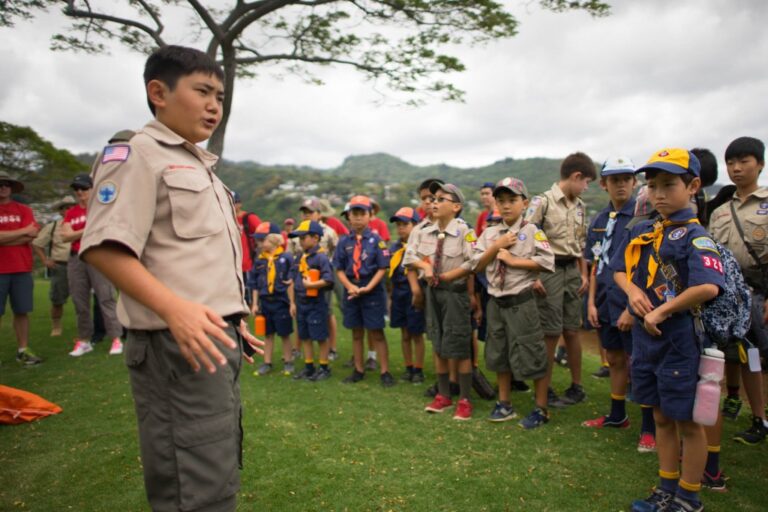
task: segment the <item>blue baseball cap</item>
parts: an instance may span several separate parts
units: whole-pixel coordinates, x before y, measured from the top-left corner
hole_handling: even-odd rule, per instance
[[[645,165],[635,171],[636,173],[640,173],[655,169],[674,174],[681,175],[690,173],[696,177],[700,177],[700,163],[697,157],[688,150],[679,148],[665,148],[653,154]]]
[[[308,234],[315,234],[322,237],[324,233],[323,229],[318,222],[314,221],[304,220],[298,226],[295,230],[291,232],[288,236],[292,238],[295,237],[299,237]]]
[[[276,224],[269,222],[263,222],[258,225],[252,237],[258,240],[262,240],[269,234],[280,234],[281,232],[280,228]]]
[[[401,207],[394,215],[390,217],[390,222],[393,223],[398,221],[405,222],[419,223],[420,217],[417,211],[410,207]]]

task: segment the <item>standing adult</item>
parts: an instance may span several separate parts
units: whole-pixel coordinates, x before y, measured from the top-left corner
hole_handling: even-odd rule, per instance
[[[72,243],[67,268],[69,288],[76,314],[78,335],[73,349],[68,355],[75,357],[79,357],[94,350],[91,341],[94,329],[90,311],[90,298],[92,289],[97,298],[104,322],[108,337],[112,339],[109,355],[122,354],[123,346],[120,338],[122,328],[117,318],[116,311],[115,289],[109,280],[100,272],[90,265],[79,259],[80,241],[86,226],[87,209],[93,182],[88,174],[77,174],[70,185],[74,192],[78,203],[66,211],[62,228],[62,240]]]
[[[241,197],[238,192],[233,191],[232,196],[235,209],[235,213],[240,231],[242,251],[242,264],[243,282],[247,284],[247,272],[251,271],[256,250],[253,236],[257,228],[261,223],[259,216],[254,213],[243,210]],[[246,302],[250,307],[252,298],[252,290],[246,286],[245,293]]]
[[[480,199],[483,209],[480,213],[477,218],[475,231],[477,236],[480,237],[487,224],[487,219],[492,213],[495,207],[495,202],[493,192],[495,184],[491,182],[485,182],[480,189]]]
[[[5,311],[6,302],[9,296],[13,315],[13,323],[17,344],[16,361],[29,367],[43,361],[28,348],[29,326],[29,314],[33,309],[32,249],[31,243],[40,230],[30,208],[13,200],[11,194],[23,192],[24,184],[12,178],[4,172],[0,172],[0,322]]]
[[[51,337],[62,336],[62,325],[63,307],[69,296],[68,275],[67,268],[69,255],[71,251],[71,243],[64,241],[62,237],[61,229],[63,225],[63,217],[67,210],[76,204],[75,200],[70,196],[66,196],[53,205],[53,209],[57,214],[53,221],[44,226],[32,243],[32,249],[46,268],[50,282],[49,297],[51,304],[51,320],[52,326]]]

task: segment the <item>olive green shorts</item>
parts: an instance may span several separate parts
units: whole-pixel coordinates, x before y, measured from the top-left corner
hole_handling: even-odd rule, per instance
[[[195,373],[180,353],[179,347],[168,330],[143,331],[129,329],[125,350],[125,360],[128,367],[138,423],[139,440],[147,498],[153,510],[235,511],[240,476],[242,437],[240,396],[238,380],[242,357],[242,347],[231,350],[216,343],[229,362],[212,374],[203,369]],[[240,341],[239,335],[231,324],[224,330],[232,339]]]
[[[498,373],[512,372],[517,380],[539,379],[545,376],[547,367],[546,348],[538,314],[537,301],[532,297],[528,300],[519,304],[507,305],[493,297],[488,301],[487,310],[488,333],[485,349],[485,360],[488,370]]]
[[[67,262],[56,262],[55,266],[51,269],[48,270],[50,281],[49,297],[52,304],[57,306],[65,304],[69,296],[69,291],[67,267]]]
[[[468,294],[465,286],[457,285],[442,286],[440,287],[425,287],[426,303],[425,311],[427,326],[427,334],[433,344],[433,349],[438,356],[445,359],[471,359],[472,338],[471,313]]]
[[[581,274],[578,266],[575,262],[566,266],[556,266],[554,273],[541,273],[540,278],[547,292],[545,297],[537,296],[541,327],[546,336],[558,336],[565,330],[578,330],[582,324],[582,299],[578,294],[578,290],[581,285]]]

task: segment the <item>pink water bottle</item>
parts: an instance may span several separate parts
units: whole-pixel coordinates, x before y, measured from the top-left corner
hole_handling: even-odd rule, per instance
[[[716,424],[719,410],[721,390],[720,383],[723,377],[724,367],[724,353],[714,348],[705,349],[700,359],[699,374],[699,380],[697,386],[693,410],[693,421],[702,425],[708,426],[712,426]]]

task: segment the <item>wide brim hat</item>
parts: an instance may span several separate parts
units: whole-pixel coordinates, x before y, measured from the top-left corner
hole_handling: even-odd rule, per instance
[[[73,206],[77,203],[73,197],[69,196],[65,196],[51,206],[53,210],[58,210],[63,207],[68,207]]]
[[[16,194],[21,193],[24,189],[24,184],[20,181],[11,177],[6,172],[0,172],[0,181],[6,181],[11,183],[11,187],[12,193]]]

